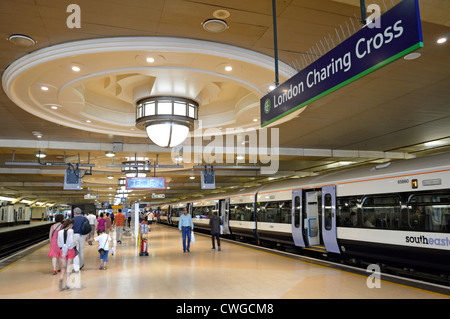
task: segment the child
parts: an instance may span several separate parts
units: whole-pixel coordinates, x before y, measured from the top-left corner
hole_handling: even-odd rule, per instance
[[[107,269],[106,265],[108,260],[109,245],[109,241],[111,241],[111,237],[107,234],[105,232],[103,229],[98,229],[97,234],[98,232],[98,236],[94,238],[94,240],[99,242],[99,249],[101,264],[99,269],[101,270],[105,270]],[[104,249],[104,253],[100,251]]]

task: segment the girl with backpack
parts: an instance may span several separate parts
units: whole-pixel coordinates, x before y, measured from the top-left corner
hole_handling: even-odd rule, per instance
[[[61,290],[65,289],[69,289],[67,284],[69,279],[70,271],[69,267],[76,255],[74,237],[74,233],[73,229],[74,221],[73,219],[68,219],[64,221],[62,228],[58,233],[57,243],[60,248],[60,256],[62,263],[60,280],[59,281],[59,287]],[[66,284],[63,288],[63,283],[64,277],[67,273]]]

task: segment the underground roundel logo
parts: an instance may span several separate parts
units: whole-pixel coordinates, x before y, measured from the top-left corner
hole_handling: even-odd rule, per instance
[[[264,111],[267,115],[270,111],[271,107],[271,103],[269,99],[266,99],[266,100],[264,104]]]

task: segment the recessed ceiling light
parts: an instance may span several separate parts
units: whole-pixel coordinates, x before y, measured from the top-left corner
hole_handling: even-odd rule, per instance
[[[86,123],[91,123],[91,120],[86,120]]]
[[[437,41],[438,44],[442,44],[446,42],[447,40],[447,38],[445,37],[441,37],[443,38],[439,38]]]
[[[54,105],[50,107],[53,109],[56,110],[58,109],[58,107]]]
[[[36,155],[36,157],[41,158],[45,158],[46,156],[46,154],[42,152],[38,152]]]
[[[274,90],[276,87],[275,85],[270,85],[269,88],[270,91]]]
[[[426,142],[423,144],[427,147],[433,147],[443,145],[445,144],[445,142],[437,140],[436,141],[432,141]]]
[[[253,121],[254,122],[258,122],[258,118],[254,118]]]
[[[8,41],[9,41],[15,45],[17,46],[24,47],[28,47],[32,46],[36,44],[36,41],[30,37],[23,35],[17,34],[13,34],[8,37]]]
[[[80,67],[76,66],[72,66],[71,69],[75,72],[79,72],[81,70]]]
[[[244,156],[243,155],[239,155],[235,158],[238,160],[240,160],[244,159]]]
[[[41,86],[41,90],[43,91],[47,91],[50,89],[46,86]]]
[[[409,54],[404,57],[405,60],[413,60],[419,58],[421,55],[421,53],[417,52],[413,52]]]
[[[217,33],[225,31],[228,27],[227,23],[223,20],[219,19],[207,19],[209,20],[205,20],[202,24],[203,27],[206,31],[214,33]]]
[[[225,69],[225,71],[229,72],[233,70],[234,69],[230,66],[226,66]]]
[[[154,63],[155,61],[156,60],[152,57],[147,57],[146,60],[148,63]]]
[[[191,181],[192,180],[195,179],[195,176],[190,176]]]
[[[104,154],[108,157],[114,157],[115,155],[116,154],[112,151],[109,151]]]

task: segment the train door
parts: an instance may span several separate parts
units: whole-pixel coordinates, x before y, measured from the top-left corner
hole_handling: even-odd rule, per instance
[[[336,213],[336,186],[326,186],[322,188],[322,217],[323,221],[322,226],[323,239],[325,247],[328,252],[340,253],[337,241],[337,236]]]
[[[291,221],[292,225],[292,232],[293,240],[296,246],[305,247],[305,242],[303,234],[303,225],[302,202],[302,190],[294,190],[292,193],[292,217]]]
[[[219,213],[219,217],[222,219],[223,223],[222,227],[223,231],[223,234],[231,234],[229,227],[230,206],[230,200],[231,199],[227,198],[225,199],[221,199],[217,202],[215,206]]]
[[[319,216],[318,199],[319,193],[315,191],[311,191],[306,193],[306,203],[305,207],[306,213],[305,223],[304,227],[305,227],[309,245],[315,246],[316,245],[320,245],[320,232],[319,223],[320,225]]]
[[[193,214],[193,203],[187,203],[186,206],[188,214],[192,215],[191,216],[192,217],[193,217],[192,214]],[[182,210],[181,215],[183,212]]]
[[[223,234],[231,234],[229,227],[230,206],[230,199],[228,198],[226,198],[223,203],[223,213],[222,217],[223,223]]]

